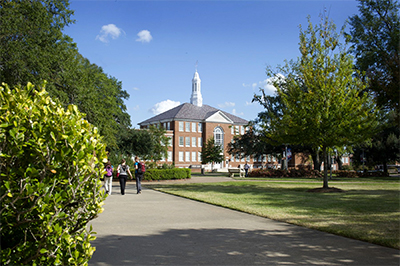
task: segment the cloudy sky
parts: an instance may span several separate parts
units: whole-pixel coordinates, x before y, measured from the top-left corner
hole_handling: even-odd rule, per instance
[[[180,104],[190,102],[191,90],[191,82],[196,66],[201,80],[203,103],[228,112],[248,120],[253,120],[262,109],[259,105],[251,103],[254,94],[259,92],[259,88],[264,88],[271,95],[275,89],[268,84],[265,70],[267,65],[275,67],[286,60],[295,59],[299,56],[298,46],[299,40],[299,26],[307,27],[307,18],[309,14],[314,24],[319,22],[319,14],[325,10],[339,29],[351,15],[358,14],[357,1],[349,0],[323,1],[274,1],[270,0],[258,1],[136,1],[132,0],[118,1],[70,0],[70,9],[76,11],[73,17],[77,22],[64,29],[65,33],[73,38],[81,54],[92,62],[103,68],[104,72],[122,82],[123,89],[129,93],[130,97],[126,104],[134,127],[138,127],[138,123]]]

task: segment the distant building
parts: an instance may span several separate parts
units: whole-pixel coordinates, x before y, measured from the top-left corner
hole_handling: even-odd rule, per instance
[[[171,139],[168,151],[168,158],[165,158],[163,162],[170,164],[174,163],[176,167],[190,167],[201,165],[201,153],[202,147],[210,137],[214,137],[216,143],[223,147],[223,155],[225,159],[222,163],[214,166],[215,168],[236,167],[240,164],[244,165],[245,159],[238,155],[237,158],[230,156],[227,151],[227,144],[231,142],[234,136],[245,133],[248,121],[219,109],[203,104],[203,100],[201,92],[201,81],[198,72],[196,71],[192,80],[192,91],[190,103],[184,103],[174,108],[139,123],[141,129],[147,128],[151,125],[161,126],[167,131],[166,135]]]

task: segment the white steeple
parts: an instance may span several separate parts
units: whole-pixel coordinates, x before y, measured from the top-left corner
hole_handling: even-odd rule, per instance
[[[201,93],[201,81],[198,73],[196,68],[196,71],[192,80],[192,93],[190,103],[197,106],[201,107],[202,105],[202,101],[203,101]]]

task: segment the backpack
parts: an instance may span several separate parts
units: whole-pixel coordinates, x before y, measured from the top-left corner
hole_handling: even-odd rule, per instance
[[[113,170],[111,166],[109,165],[107,165],[106,168],[107,173],[106,174],[107,177],[111,177],[112,175]]]
[[[138,174],[142,174],[146,171],[145,168],[145,164],[143,163],[138,163],[138,169],[137,170]]]

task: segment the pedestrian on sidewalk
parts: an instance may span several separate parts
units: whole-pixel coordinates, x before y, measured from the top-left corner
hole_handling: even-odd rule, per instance
[[[249,163],[248,165],[247,160],[244,167],[245,173],[245,177],[248,177],[248,172],[250,168]]]
[[[128,173],[132,180],[133,179],[132,175],[129,169],[129,167],[126,163],[125,159],[122,159],[122,161],[120,165],[118,166],[117,171],[117,175],[119,179],[121,192],[122,195],[125,195],[125,191],[126,183],[128,177]]]
[[[107,194],[111,195],[112,187],[113,170],[113,166],[111,164],[110,160],[108,160],[105,167],[106,174],[104,176],[104,187]]]
[[[135,160],[135,176],[136,182],[137,194],[141,194],[142,187],[141,186],[141,182],[143,178],[145,170],[145,164],[143,160],[141,161],[139,161],[139,159],[136,155]]]

